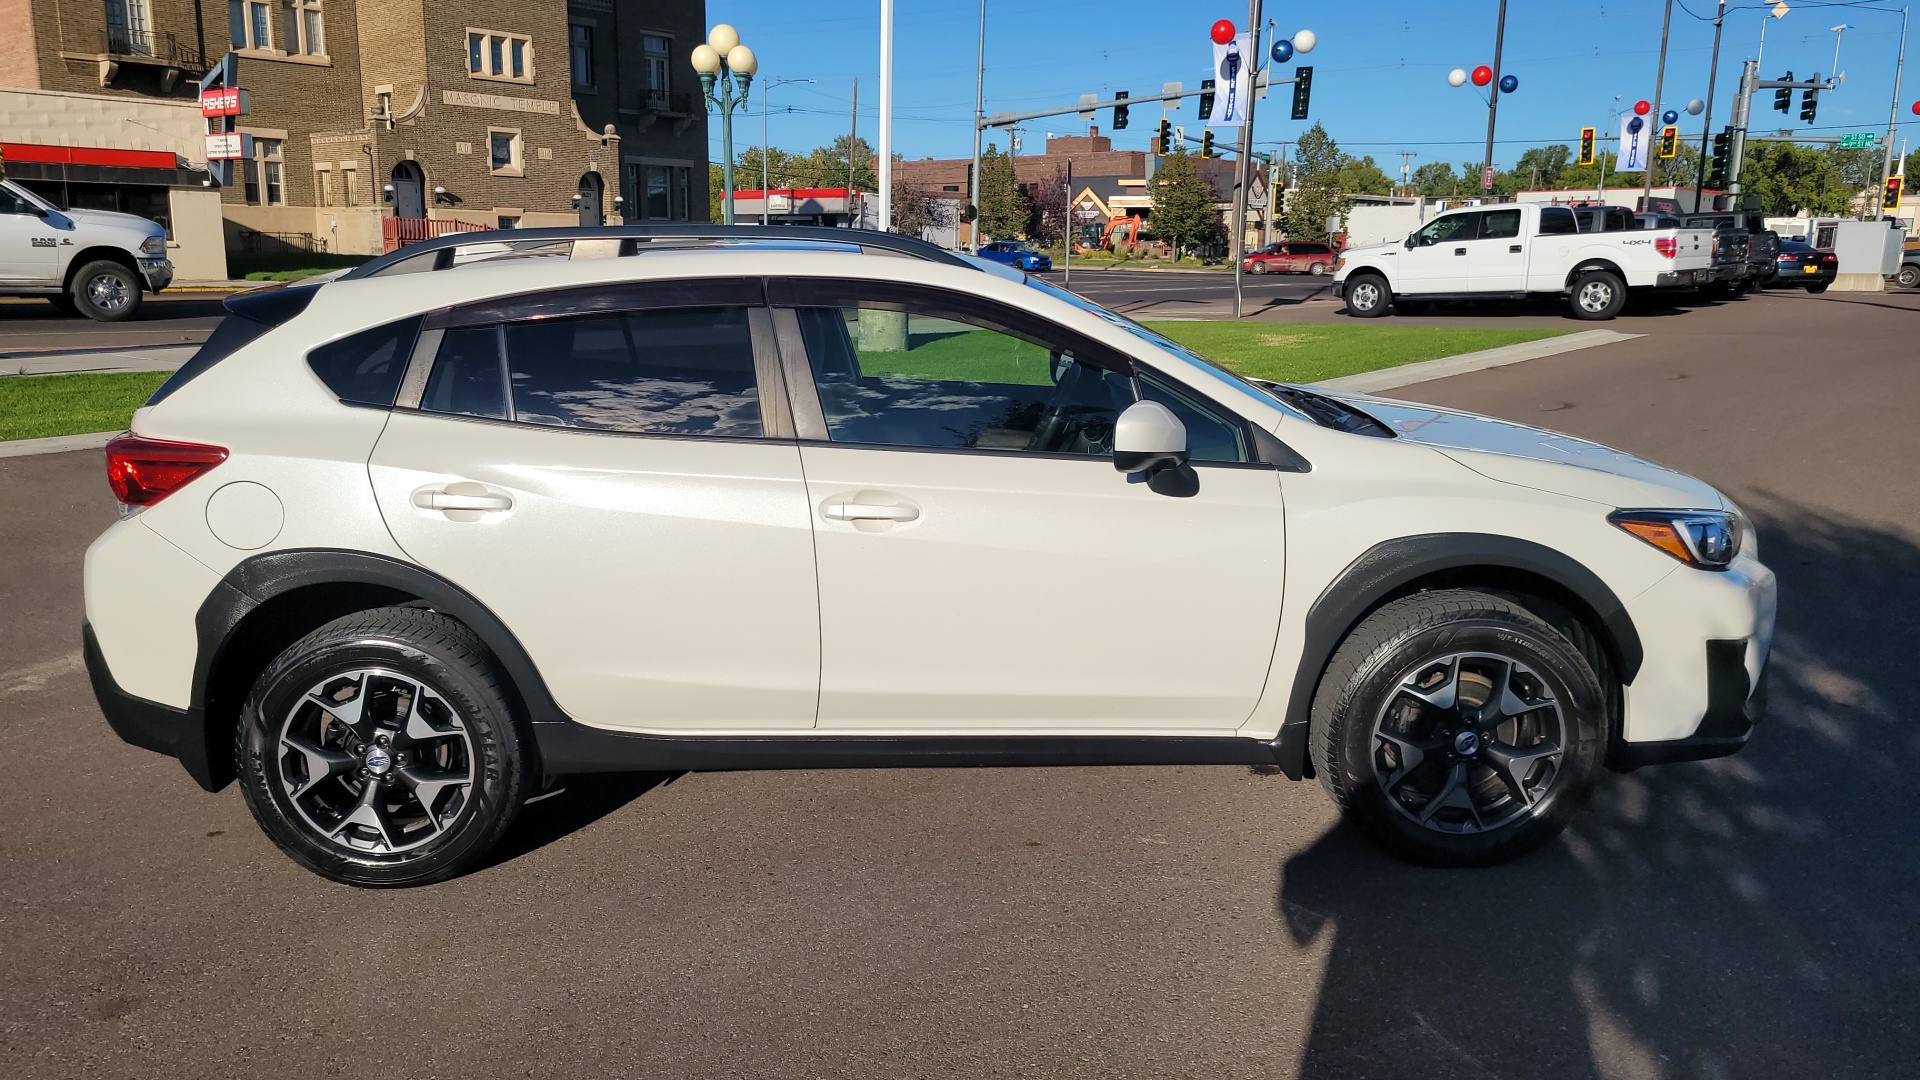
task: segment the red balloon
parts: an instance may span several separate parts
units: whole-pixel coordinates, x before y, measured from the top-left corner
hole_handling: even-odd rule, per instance
[[[1651,103],[1645,100],[1639,100],[1634,107],[1634,111],[1637,115],[1644,116],[1648,114],[1651,110]]]
[[[1230,20],[1222,19],[1213,24],[1210,35],[1213,42],[1223,45],[1227,44],[1233,40],[1236,34],[1235,24]]]
[[[1491,68],[1484,65],[1474,68],[1471,75],[1472,82],[1477,86],[1486,86],[1492,81],[1493,75]]]
[[[1912,107],[1912,111],[1917,115],[1920,115],[1920,101],[1915,101]]]

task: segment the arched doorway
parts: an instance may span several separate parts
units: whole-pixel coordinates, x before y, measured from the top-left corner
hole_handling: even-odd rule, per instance
[[[424,173],[417,163],[409,160],[403,160],[396,163],[390,176],[394,191],[393,204],[395,217],[420,219],[426,217]]]
[[[603,197],[604,183],[598,172],[587,172],[580,179],[577,190],[579,222],[582,227],[597,227],[604,224],[603,209]]]

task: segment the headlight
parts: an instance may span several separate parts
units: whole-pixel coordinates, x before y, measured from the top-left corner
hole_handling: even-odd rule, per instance
[[[1337,272],[1344,268],[1347,260],[1344,256],[1340,256],[1336,259],[1335,270]]]
[[[1727,568],[1740,550],[1745,519],[1738,515],[1721,511],[1687,510],[1618,510],[1608,516],[1611,523],[1682,562],[1697,568],[1715,570]]]
[[[164,255],[165,251],[166,240],[164,235],[152,235],[143,240],[140,246],[140,250],[143,254],[155,256]]]

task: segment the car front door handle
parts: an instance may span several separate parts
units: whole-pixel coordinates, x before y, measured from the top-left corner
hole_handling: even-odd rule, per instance
[[[1458,247],[1454,249],[1454,254],[1457,256],[1463,256],[1467,254],[1467,249],[1464,247]]]
[[[831,520],[848,521],[873,521],[902,522],[916,520],[919,516],[919,510],[913,506],[891,505],[879,505],[859,503],[834,503],[823,507],[823,516]]]
[[[1509,250],[1510,253],[1521,253],[1523,249],[1521,245],[1510,245]]]

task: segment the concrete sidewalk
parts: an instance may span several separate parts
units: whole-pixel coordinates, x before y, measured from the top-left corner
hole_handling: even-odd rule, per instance
[[[176,370],[199,349],[198,343],[161,346],[134,346],[114,348],[10,353],[0,353],[0,377],[86,373],[148,372]]]

